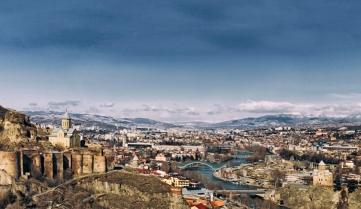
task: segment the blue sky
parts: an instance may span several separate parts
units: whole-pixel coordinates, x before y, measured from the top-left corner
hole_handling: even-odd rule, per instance
[[[148,117],[168,121],[198,120],[216,121],[267,114],[282,113],[343,115],[361,113],[360,61],[361,47],[361,3],[356,0],[343,1],[339,0],[300,1],[278,0],[232,0],[228,1],[210,0],[147,1],[143,0],[121,1],[99,1],[89,0],[67,1],[9,1],[0,1],[0,89],[0,103],[5,106],[18,109],[45,109],[64,110],[67,106],[71,111],[113,115],[121,117]]]

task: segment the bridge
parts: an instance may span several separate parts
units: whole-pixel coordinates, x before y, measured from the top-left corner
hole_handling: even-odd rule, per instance
[[[214,171],[216,171],[224,167],[228,164],[228,162],[218,163],[220,164],[215,164],[207,162],[201,161],[192,161],[185,164],[180,163],[178,166],[181,169],[185,169],[198,166],[203,166],[208,167]],[[243,159],[249,155],[249,153],[246,153],[242,154],[238,154],[232,155],[230,156],[234,159]]]
[[[213,170],[213,171],[217,171],[218,170],[222,167],[224,166],[218,167],[216,167],[208,163],[204,162],[197,161],[195,162],[191,162],[181,166],[178,166],[179,168],[183,170],[184,169],[185,169],[198,166],[205,166]]]

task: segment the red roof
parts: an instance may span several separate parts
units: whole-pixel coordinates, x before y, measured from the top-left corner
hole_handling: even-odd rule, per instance
[[[201,203],[197,204],[199,205],[194,205],[199,209],[207,209],[209,208]]]

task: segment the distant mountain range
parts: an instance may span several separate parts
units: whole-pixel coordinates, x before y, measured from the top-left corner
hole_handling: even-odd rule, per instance
[[[215,123],[199,122],[201,121],[191,122],[182,122],[172,123],[162,122],[146,118],[118,118],[107,116],[95,115],[89,114],[73,113],[71,116],[75,124],[81,124],[88,127],[95,126],[106,129],[140,127],[155,128],[162,129],[182,127],[187,128],[199,128],[214,129],[229,128],[248,129],[266,127],[291,126],[302,126],[306,127],[308,126],[349,125],[361,125],[361,115],[353,115],[346,117],[331,117],[323,116],[317,117],[286,114],[269,115],[258,117],[252,117]],[[40,124],[60,124],[61,117],[64,113],[63,112],[49,111],[27,111],[26,114],[30,116],[32,122]]]
[[[135,127],[148,128],[157,128],[164,129],[178,127],[177,125],[169,123],[162,122],[145,118],[118,118],[107,116],[96,115],[90,114],[73,113],[70,114],[74,124],[80,124],[86,127],[96,126],[104,129],[127,128]],[[34,123],[41,124],[47,124],[60,125],[60,121],[62,116],[63,116],[64,112],[48,111],[28,111],[24,113],[31,117],[31,121]]]
[[[354,115],[346,117],[333,117],[321,116],[317,117],[313,116],[306,116],[287,114],[280,114],[276,115],[269,115],[258,117],[250,117],[241,119],[233,120],[226,121],[217,123],[195,122],[191,122],[175,123],[184,127],[205,128],[211,128],[215,129],[228,128],[248,129],[266,127],[293,126],[291,127],[299,126],[308,127],[312,126],[345,125],[361,125],[361,115]]]
[[[268,115],[260,117],[252,118],[247,118],[236,120],[227,121],[219,123],[214,124],[215,127],[220,128],[248,128],[265,127],[288,126],[314,126],[319,125],[319,126],[349,124],[353,124],[360,123],[361,121],[358,117],[322,117],[306,116],[283,114],[278,115]]]

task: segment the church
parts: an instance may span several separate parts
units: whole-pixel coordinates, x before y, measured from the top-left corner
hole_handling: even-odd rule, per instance
[[[333,183],[333,174],[326,168],[326,164],[321,160],[321,161],[318,166],[318,169],[315,169],[313,173],[313,185],[318,186],[328,186],[332,187]]]
[[[61,128],[54,129],[49,137],[49,142],[55,146],[55,145],[59,145],[64,147],[65,148],[69,148],[80,147],[80,136],[77,131],[76,129],[72,128],[72,121],[70,117],[68,112],[66,111],[61,120]]]

